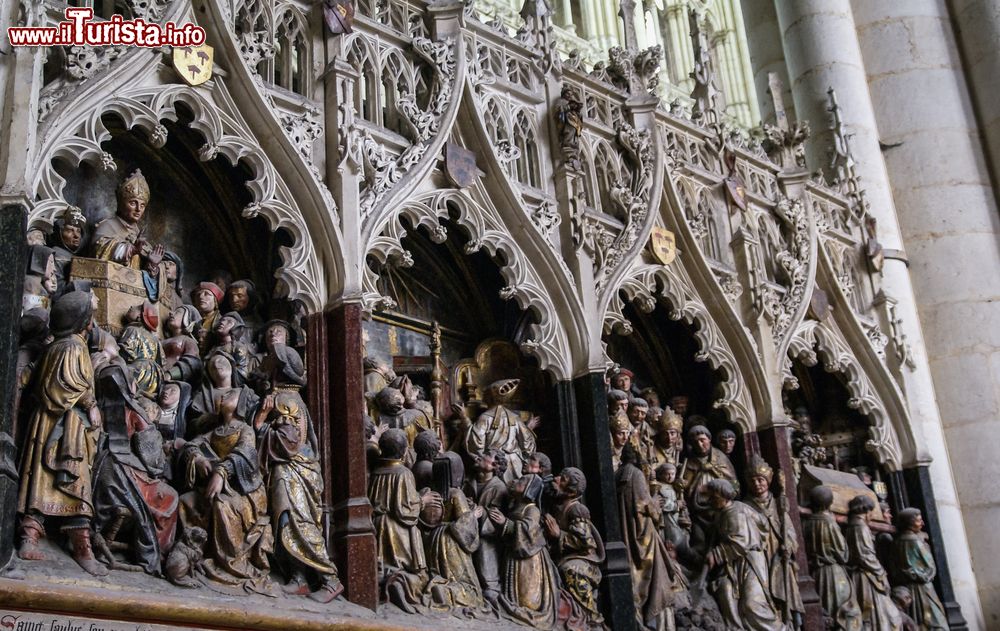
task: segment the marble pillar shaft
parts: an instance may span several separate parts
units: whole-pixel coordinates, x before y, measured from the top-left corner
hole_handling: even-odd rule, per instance
[[[378,604],[377,557],[370,505],[367,495],[366,441],[363,419],[364,415],[361,306],[356,303],[344,303],[327,312],[310,316],[308,324],[309,386],[309,402],[313,407],[333,522],[331,547],[350,601],[374,610]]]
[[[622,541],[619,517],[615,473],[612,467],[611,442],[604,374],[596,372],[580,376],[572,381],[579,418],[579,444],[581,467],[588,481],[585,499],[595,525],[604,538],[606,559],[601,587],[601,608],[608,626],[616,631],[636,629],[635,609],[627,551]]]
[[[27,251],[25,237],[27,225],[27,209],[18,203],[0,207],[0,243],[5,244],[0,250],[0,277],[8,280],[0,284],[0,322],[8,322],[0,330],[0,411],[0,570],[6,568],[13,556],[15,539],[17,496],[18,488],[16,451],[11,435],[17,412],[13,406],[16,383],[18,379],[17,368],[19,325]]]

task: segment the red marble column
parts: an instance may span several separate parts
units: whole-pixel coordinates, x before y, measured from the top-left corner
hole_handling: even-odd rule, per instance
[[[792,457],[790,441],[790,428],[781,425],[756,432],[756,441],[760,449],[760,454],[774,469],[776,473],[779,469],[785,472],[785,487],[784,492],[788,500],[789,513],[797,534],[799,545],[799,552],[797,558],[799,569],[798,581],[801,595],[806,611],[803,629],[823,629],[822,609],[813,579],[809,573],[809,567],[805,552],[805,544],[799,511],[798,496],[793,471]]]
[[[309,404],[315,418],[328,505],[332,507],[332,529],[330,547],[335,558],[350,601],[372,609],[376,608],[378,600],[376,547],[370,505],[368,500],[364,424],[361,306],[356,303],[345,303],[325,313],[312,315],[308,319],[308,338]]]

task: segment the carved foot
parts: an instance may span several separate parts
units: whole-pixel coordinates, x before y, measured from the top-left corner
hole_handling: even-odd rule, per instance
[[[405,612],[411,614],[417,613],[415,609],[407,602],[405,595],[404,589],[402,584],[397,582],[387,585],[386,590],[388,600],[393,604]]]
[[[22,543],[18,551],[18,557],[23,560],[40,561],[47,560],[47,556],[40,549],[36,542],[30,542],[26,540],[21,542]]]
[[[47,556],[43,553],[38,544],[39,540],[44,537],[44,527],[39,521],[27,515],[21,522],[21,544],[18,553],[19,559],[38,561],[46,560]]]
[[[110,570],[97,560],[94,556],[90,540],[91,533],[89,527],[75,528],[66,530],[71,542],[72,552],[72,556],[77,563],[86,571],[92,575],[97,576],[107,576]]]
[[[343,593],[345,589],[342,583],[338,580],[334,579],[334,581],[325,583],[316,591],[309,594],[308,597],[317,602],[325,604],[330,602],[337,598]]]
[[[294,574],[287,584],[283,585],[281,588],[284,593],[290,595],[307,595],[311,592],[308,584],[304,577],[300,574]]]

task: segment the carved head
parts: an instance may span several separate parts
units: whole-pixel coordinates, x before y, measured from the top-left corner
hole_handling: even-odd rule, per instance
[[[414,439],[413,446],[416,455],[417,461],[432,461],[441,451],[442,446],[440,440],[434,431],[421,431]]]
[[[676,466],[673,464],[668,462],[659,465],[655,471],[656,480],[663,484],[672,484],[676,478]]]
[[[164,268],[165,278],[167,282],[177,288],[179,279],[181,275],[181,261],[179,256],[175,252],[168,251],[164,253],[162,261]]]
[[[720,450],[728,456],[734,451],[736,440],[736,435],[732,430],[724,429],[717,434],[717,445]]]
[[[658,424],[658,431],[656,435],[657,443],[662,446],[679,448],[681,445],[681,432],[683,428],[683,420],[670,409],[665,411]]]
[[[203,281],[194,288],[191,293],[192,302],[198,311],[203,317],[217,310],[223,297],[223,291],[215,282]]]
[[[804,433],[811,433],[811,417],[807,408],[803,406],[796,408],[793,417],[798,426],[799,430]]]
[[[831,488],[820,484],[809,491],[809,504],[814,513],[826,511],[832,506],[834,498],[833,492]]]
[[[550,458],[545,454],[541,452],[535,452],[528,457],[525,464],[525,473],[531,473],[539,475],[543,477],[550,475],[552,471],[552,466]]]
[[[237,280],[229,285],[226,289],[226,295],[229,306],[233,310],[241,313],[249,307],[254,289],[254,284],[248,280]]]
[[[650,408],[657,407],[661,407],[661,401],[658,392],[653,388],[644,388],[640,393],[643,399],[645,399]]]
[[[648,404],[644,399],[636,397],[632,399],[629,404],[627,413],[630,421],[634,427],[638,427],[645,421],[648,414]]]
[[[86,227],[86,219],[79,208],[69,205],[65,210],[56,223],[56,227],[58,231],[58,238],[64,248],[72,253],[76,252],[82,244],[83,234]]]
[[[148,184],[141,171],[137,169],[118,187],[118,214],[121,219],[130,224],[135,224],[142,220],[147,205],[150,198],[150,192]]]
[[[162,386],[158,401],[161,408],[168,410],[173,408],[179,403],[181,392],[181,388],[178,383],[168,382]]]
[[[871,511],[875,508],[875,503],[872,498],[866,495],[857,495],[848,502],[848,513],[851,515],[857,515],[868,516]]]
[[[207,360],[207,372],[213,385],[218,388],[231,387],[234,370],[232,360],[224,353],[215,353]]]
[[[553,481],[557,496],[565,498],[573,498],[582,496],[585,492],[587,483],[585,475],[580,469],[573,467],[565,467]]]
[[[688,430],[687,436],[689,447],[694,454],[698,456],[707,456],[711,451],[711,442],[712,436],[710,431],[703,425],[695,425]]]
[[[380,412],[389,416],[395,416],[401,413],[404,409],[405,403],[405,399],[401,391],[392,387],[384,387],[376,396],[376,404]]]
[[[892,589],[891,594],[891,598],[899,609],[905,612],[908,612],[912,604],[913,599],[912,594],[908,588],[903,586],[897,586]]]
[[[621,457],[621,464],[631,464],[639,468],[641,468],[646,462],[641,453],[632,442],[626,442],[622,449]]]
[[[236,334],[245,324],[241,316],[235,312],[228,312],[216,321],[214,329],[216,333],[223,337],[227,337]]]
[[[408,445],[406,433],[400,429],[392,428],[387,430],[380,436],[379,443],[379,448],[381,453],[381,457],[387,459],[402,459],[406,452]]]
[[[634,375],[629,369],[621,368],[612,376],[611,383],[614,388],[625,392],[629,392],[633,383]]]
[[[519,385],[520,379],[503,379],[491,383],[489,387],[489,392],[491,399],[494,404],[501,404],[509,400]]]
[[[191,333],[195,324],[202,319],[196,308],[191,305],[183,305],[169,313],[167,321],[167,327],[172,335],[179,335],[182,333]]]
[[[56,299],[51,309],[49,324],[50,331],[56,338],[65,337],[74,334],[81,333],[89,329],[92,319],[93,308],[92,297],[90,293],[79,291],[70,291]]]
[[[185,529],[182,539],[186,544],[195,549],[200,550],[207,541],[207,533],[202,527],[190,527]]]
[[[633,429],[626,416],[622,413],[618,413],[611,419],[611,431],[613,443],[616,448],[620,449],[624,447],[628,441]]]
[[[671,408],[679,415],[683,417],[687,414],[689,407],[689,398],[685,395],[676,395],[670,399],[669,403]]]
[[[900,510],[896,518],[898,529],[918,533],[923,529],[924,523],[920,509],[910,507]]]
[[[706,484],[704,488],[709,496],[709,502],[712,507],[718,510],[726,507],[736,499],[737,493],[731,482],[724,479],[713,479]]]
[[[753,497],[759,497],[763,496],[768,492],[773,476],[773,471],[769,464],[758,455],[754,454],[751,459],[748,473],[749,489]]]
[[[620,411],[624,412],[627,411],[630,397],[627,392],[615,388],[609,391],[608,396],[609,416],[613,417]]]

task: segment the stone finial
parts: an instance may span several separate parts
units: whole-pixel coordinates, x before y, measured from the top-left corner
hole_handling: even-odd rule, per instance
[[[691,94],[694,104],[692,108],[692,121],[715,125],[721,121],[719,115],[721,94],[717,87],[713,61],[706,33],[701,26],[701,15],[692,7],[689,11],[690,34],[692,41],[694,56],[694,68],[690,75],[694,82],[695,86]]]
[[[804,143],[810,133],[809,125],[805,122],[790,123],[782,100],[783,85],[777,73],[768,73],[769,83],[769,90],[773,101],[776,121],[774,125],[764,124],[762,128],[764,135],[763,148],[771,159],[781,166],[783,170],[797,170],[806,168],[804,147]]]
[[[619,10],[618,14],[623,23],[624,37],[624,42],[626,50],[633,51],[638,51],[638,40],[635,22],[635,10],[636,4],[634,0],[621,0],[619,4]]]

